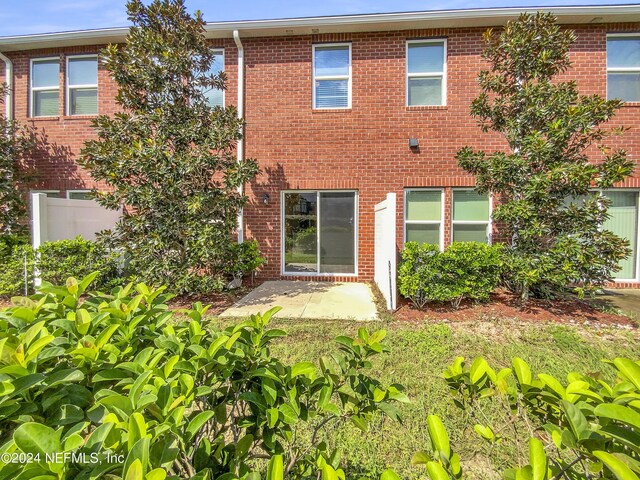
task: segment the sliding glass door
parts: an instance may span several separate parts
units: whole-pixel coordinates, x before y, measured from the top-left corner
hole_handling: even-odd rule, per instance
[[[356,274],[356,192],[328,191],[314,191],[312,192],[288,192],[283,195],[283,219],[284,273],[312,274]]]

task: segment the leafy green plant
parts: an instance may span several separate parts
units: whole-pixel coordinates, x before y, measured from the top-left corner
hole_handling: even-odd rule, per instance
[[[37,250],[37,268],[41,279],[56,284],[62,284],[70,274],[77,278],[81,278],[97,270],[98,275],[93,282],[94,288],[100,288],[122,282],[119,273],[120,256],[116,252],[108,251],[103,244],[77,237],[72,240],[62,240],[43,243]]]
[[[490,246],[482,243],[472,242],[455,242],[446,248],[441,257],[441,265],[444,269],[444,273],[453,286],[451,294],[455,296],[454,306],[458,306],[461,300],[465,298],[480,301],[487,300],[499,283],[503,265],[502,254],[503,249],[501,245]]]
[[[426,244],[420,245],[415,242],[407,242],[402,253],[402,262],[399,269],[398,286],[400,293],[413,302],[417,307],[422,308],[430,301],[450,301],[456,309],[463,299],[486,300],[499,283],[502,264],[502,246],[491,246],[474,242],[455,242],[440,253],[438,246]]]
[[[439,267],[440,253],[439,249],[436,245],[426,244],[421,245],[415,242],[407,242],[402,252],[402,261],[398,271],[398,290],[405,297],[409,299],[419,308],[423,308],[428,301],[449,300],[448,296],[442,293],[442,287],[444,280]]]
[[[28,245],[30,244],[30,240],[28,236],[19,234],[2,234],[0,237],[0,256],[4,257],[10,254],[12,249],[18,246]]]
[[[384,385],[367,375],[371,357],[386,351],[383,330],[371,334],[360,328],[357,338],[338,337],[338,351],[322,359],[319,366],[305,361],[287,366],[269,354],[272,341],[287,334],[283,330],[267,328],[276,308],[223,329],[202,323],[208,308],[198,303],[178,316],[165,305],[172,296],[162,287],[155,290],[141,283],[117,287],[108,294],[88,290],[96,272],[79,281],[69,277],[64,287],[45,283],[36,295],[12,298],[13,306],[0,312],[0,478],[95,478],[101,475],[130,479],[228,478],[257,479],[260,459],[270,459],[267,478],[302,478],[319,472],[339,473],[339,455],[326,447],[326,426],[346,421],[365,431],[376,414],[399,420],[395,403],[408,401],[400,385]],[[301,444],[295,436],[298,426],[303,424],[313,429],[312,441]]]
[[[96,201],[106,208],[117,209],[124,205],[125,212],[113,231],[102,239],[110,246],[123,249],[127,254],[132,273],[147,283],[168,285],[177,293],[208,293],[225,285],[222,278],[227,262],[228,248],[237,226],[238,214],[248,200],[241,187],[256,175],[259,167],[254,159],[237,159],[236,142],[242,138],[243,122],[232,105],[225,108],[209,106],[205,91],[225,88],[225,74],[210,74],[215,53],[205,36],[205,23],[200,12],[193,17],[187,13],[183,0],[155,0],[145,3],[139,0],[129,0],[127,6],[131,27],[124,43],[110,45],[100,54],[105,66],[118,88],[116,99],[120,111],[115,115],[100,115],[92,121],[97,139],[86,142],[79,161],[95,180],[106,183],[108,191],[97,193]]]
[[[78,237],[72,240],[62,240],[43,243],[35,252],[31,246],[29,239],[21,236],[3,235],[0,239],[0,261],[3,265],[0,275],[0,295],[24,294],[26,288],[26,292],[32,292],[34,287],[34,274],[37,269],[40,279],[54,283],[63,283],[66,279],[68,274],[78,277],[83,277],[94,271],[99,272],[92,284],[98,289],[109,289],[121,282],[120,269],[121,258],[119,254],[108,250],[101,244]]]
[[[227,259],[226,273],[231,275],[244,274],[242,275],[250,274],[260,267],[265,263],[265,259],[261,256],[257,241],[253,240],[249,240],[242,243],[232,243],[229,247],[229,253]]]
[[[548,480],[584,478],[616,478],[620,480],[637,480],[640,473],[640,364],[624,357],[605,362],[614,367],[617,378],[615,385],[606,382],[600,372],[584,375],[574,372],[568,374],[566,383],[543,372],[534,377],[528,364],[520,358],[513,358],[512,367],[496,371],[481,357],[476,358],[469,367],[460,356],[443,374],[455,397],[455,402],[475,423],[474,430],[492,450],[507,442],[521,447],[528,445],[528,464],[518,468],[511,468],[505,471],[505,479],[533,479]],[[489,425],[484,411],[490,405],[494,407],[497,401],[510,415],[502,425]]]
[[[441,419],[436,415],[429,415],[427,419],[427,427],[431,442],[432,454],[422,451],[415,453],[412,459],[412,464],[417,465],[425,465],[429,476],[432,480],[455,479],[460,479],[462,476],[462,472],[459,455],[453,452],[451,447],[448,433]]]
[[[590,193],[594,189],[609,189],[630,175],[634,167],[624,150],[609,149],[601,143],[609,135],[622,133],[622,129],[606,130],[604,126],[622,105],[620,100],[607,100],[597,95],[581,95],[574,80],[558,80],[570,67],[569,50],[576,37],[572,30],[560,28],[551,14],[538,13],[534,15],[522,14],[518,20],[508,22],[499,33],[486,31],[483,58],[489,63],[490,69],[481,71],[478,78],[482,92],[472,103],[471,112],[484,132],[493,131],[502,135],[510,148],[506,151],[486,152],[466,147],[457,152],[457,161],[462,168],[476,177],[477,189],[480,193],[491,193],[499,200],[492,214],[506,241],[512,268],[505,269],[505,284],[525,301],[531,296],[548,297],[569,287],[577,287],[577,293],[584,294],[612,279],[612,275],[620,269],[619,262],[630,254],[627,242],[602,227],[607,218],[610,199]],[[581,196],[586,200],[567,207],[568,200]],[[594,156],[599,148],[600,156]]]
[[[2,264],[2,268],[0,268],[0,295],[7,295],[19,293],[32,290],[33,280],[34,254],[28,238],[20,235],[0,235],[0,264]]]

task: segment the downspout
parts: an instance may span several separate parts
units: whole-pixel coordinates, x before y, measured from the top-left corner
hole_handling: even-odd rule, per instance
[[[7,86],[5,97],[5,115],[7,120],[10,121],[13,119],[13,64],[10,59],[0,52],[0,58],[5,64],[5,82]]]
[[[244,48],[240,39],[239,30],[233,30],[233,37],[238,50],[238,69],[237,90],[238,94],[237,107],[238,117],[241,121],[244,117]],[[244,237],[243,208],[240,208],[237,221],[238,225],[237,231],[238,243],[243,243]],[[240,164],[244,159],[244,127],[241,127],[241,138],[237,144],[237,160]],[[238,192],[241,197],[244,193],[244,186],[240,185],[238,188]]]

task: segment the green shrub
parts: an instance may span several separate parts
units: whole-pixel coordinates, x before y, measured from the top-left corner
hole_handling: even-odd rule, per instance
[[[40,246],[35,254],[27,237],[11,235],[2,235],[0,239],[0,263],[2,267],[0,271],[0,295],[6,295],[25,294],[25,266],[27,292],[33,292],[34,280],[34,270],[38,270],[41,279],[55,283],[63,283],[69,272],[74,276],[82,277],[95,270],[99,273],[94,283],[97,288],[111,288],[122,281],[119,277],[119,256],[97,243],[77,237],[76,239],[47,242]]]
[[[614,368],[616,376],[614,384],[604,381],[605,372],[569,373],[565,382],[543,372],[534,377],[527,362],[514,356],[511,367],[495,371],[483,357],[476,357],[469,366],[461,356],[442,373],[457,406],[463,412],[461,429],[465,434],[473,430],[486,451],[490,462],[496,461],[498,449],[510,449],[518,452],[518,464],[505,469],[502,476],[506,480],[587,480],[595,478],[613,480],[638,480],[640,473],[640,404],[640,363],[624,357],[605,362]],[[433,480],[458,480],[462,478],[474,478],[464,474],[460,456],[455,452],[448,431],[439,415],[427,415],[427,427],[431,450],[414,453],[411,464],[426,466],[427,477]],[[497,408],[503,412],[501,425],[488,424],[489,413]],[[401,480],[396,473],[388,469],[380,480]]]
[[[30,240],[27,236],[23,235],[9,234],[0,235],[0,257],[10,254],[13,248],[19,246],[30,245]]]
[[[62,284],[70,275],[77,278],[81,278],[95,271],[99,273],[94,281],[95,288],[103,288],[112,286],[116,283],[122,283],[119,277],[119,257],[116,253],[108,251],[102,244],[77,237],[72,240],[62,240],[44,243],[37,249],[37,267],[41,279],[56,284]]]
[[[172,295],[142,284],[114,288],[110,294],[87,291],[95,273],[80,281],[69,278],[62,287],[44,283],[37,295],[12,298],[14,306],[0,311],[0,453],[16,457],[17,462],[0,461],[0,478],[74,478],[179,479],[183,478],[259,480],[255,460],[269,457],[268,480],[314,478],[321,473],[325,478],[344,479],[338,452],[329,448],[325,433],[344,421],[366,431],[373,417],[385,416],[399,420],[396,403],[409,401],[399,385],[384,385],[368,375],[372,357],[386,351],[384,330],[370,334],[362,327],[357,338],[337,337],[337,348],[317,365],[305,361],[288,366],[270,354],[270,343],[287,333],[267,327],[277,308],[222,330],[203,321],[208,308],[197,303],[179,317],[165,305]],[[45,462],[46,453],[76,454],[59,462]],[[78,461],[81,454],[94,455],[104,463]],[[311,438],[299,438],[296,433],[304,428],[312,431]],[[108,450],[120,460],[105,461]],[[28,455],[32,462],[18,461]]]
[[[436,245],[426,244],[421,245],[416,242],[407,242],[402,253],[402,261],[398,273],[398,288],[400,293],[414,303],[417,307],[422,308],[430,301],[448,299],[443,292],[444,280],[440,266],[440,250]]]
[[[27,292],[32,291],[34,259],[33,250],[27,237],[16,235],[0,235],[0,295],[24,294],[26,286]]]
[[[463,417],[474,424],[473,429],[491,454],[499,449],[510,449],[529,453],[520,457],[521,467],[508,468],[504,473],[505,479],[521,479],[530,478],[542,480],[600,478],[626,480],[637,480],[640,473],[640,369],[640,363],[624,357],[604,362],[613,367],[616,377],[615,383],[605,382],[605,372],[569,373],[565,382],[543,372],[535,376],[526,362],[519,358],[513,358],[511,367],[496,371],[480,356],[469,365],[459,356],[443,375],[454,396],[454,402],[464,413]],[[427,467],[443,458],[442,467],[451,474],[450,465],[455,462],[459,473],[459,461],[448,463],[449,455],[438,456],[440,448],[434,448],[434,461],[427,460]],[[487,413],[497,407],[505,413],[501,424],[489,424]],[[429,428],[433,443],[448,444],[448,437],[444,428],[434,432]],[[419,453],[416,457],[428,459],[428,454]]]
[[[229,246],[229,254],[227,258],[228,262],[225,268],[225,273],[230,275],[243,274],[250,274],[265,263],[265,259],[261,255],[257,241],[253,240],[249,240],[241,243],[234,243]]]
[[[207,274],[203,274],[194,272],[190,272],[174,278],[176,291],[180,292],[184,295],[189,296],[196,296],[205,294],[218,293],[224,290],[226,283],[224,278],[220,276],[214,276]]]
[[[472,242],[455,242],[446,248],[442,255],[442,266],[446,276],[451,282],[451,293],[459,300],[466,298],[481,301],[487,300],[492,292],[498,286],[503,263],[502,246],[498,245],[490,246],[482,243]]]
[[[453,243],[442,253],[437,246],[426,244],[420,245],[415,242],[408,242],[402,253],[402,260],[398,277],[398,287],[401,294],[412,301],[417,307],[422,308],[430,301],[451,302],[456,308],[463,299],[486,300],[499,283],[502,264],[502,247],[498,245],[494,246],[473,242],[465,242]]]

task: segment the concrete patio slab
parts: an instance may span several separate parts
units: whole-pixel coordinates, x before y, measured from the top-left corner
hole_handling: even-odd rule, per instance
[[[640,289],[607,289],[603,291],[603,295],[599,295],[596,297],[596,301],[613,308],[621,310],[626,314],[632,316],[633,318],[640,319]]]
[[[376,320],[378,316],[371,289],[367,284],[360,283],[285,281],[268,281],[259,286],[219,315],[223,318],[236,317],[246,317],[252,314],[263,312],[276,306],[283,308],[276,316],[281,318],[304,319],[330,319],[364,321]]]

